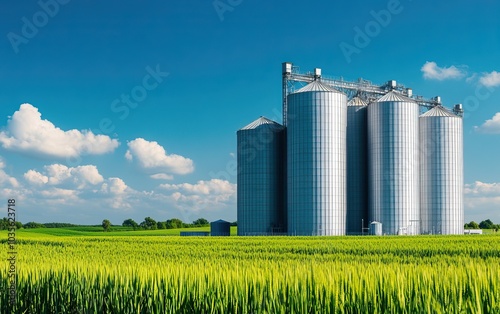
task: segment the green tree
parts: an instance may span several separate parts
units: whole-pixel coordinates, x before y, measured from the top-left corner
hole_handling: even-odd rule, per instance
[[[102,226],[105,232],[109,231],[111,224],[111,222],[109,220],[105,219],[102,222]]]
[[[47,228],[59,228],[74,227],[78,226],[78,225],[67,223],[59,223],[54,222],[50,223],[44,223],[43,225]]]
[[[482,229],[494,229],[495,225],[490,219],[488,219],[479,223],[479,227]]]
[[[164,222],[157,222],[157,228],[160,229],[166,229],[166,223]]]
[[[194,221],[193,220],[193,225],[198,226],[204,226],[209,225],[209,221],[203,218],[200,218],[198,219]]]
[[[15,222],[16,228],[16,229],[20,229],[23,228],[23,224],[19,221],[17,221]]]
[[[146,217],[144,221],[140,223],[141,228],[148,230],[156,230],[157,228],[157,224],[155,220],[150,217]]]
[[[469,223],[464,225],[465,228],[468,229],[479,229],[479,225],[476,222],[472,221]]]
[[[40,223],[32,222],[27,222],[29,223],[26,223],[22,226],[26,229],[39,228],[45,228],[45,225],[44,225]]]
[[[125,227],[132,227],[134,231],[135,230],[140,226],[132,219],[127,219],[123,221],[122,226]]]
[[[175,218],[174,218],[166,221],[166,228],[169,229],[176,229],[181,228],[183,227],[183,223],[182,220]]]

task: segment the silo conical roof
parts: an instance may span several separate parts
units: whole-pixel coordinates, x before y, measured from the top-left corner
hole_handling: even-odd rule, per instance
[[[353,97],[347,104],[347,106],[367,106],[367,103],[360,98],[358,97]]]
[[[303,87],[293,93],[312,92],[330,92],[341,93],[341,92],[332,87],[321,82],[316,80]]]
[[[284,128],[282,125],[276,122],[265,117],[262,116],[257,119],[239,130],[246,130],[255,129],[259,127],[264,126],[274,129],[280,130]]]
[[[375,101],[376,102],[410,102],[414,103],[416,102],[412,99],[393,91],[391,91],[386,94]]]
[[[218,220],[211,222],[213,223],[228,223],[230,222],[220,219]]]
[[[419,117],[459,117],[445,108],[441,106],[438,105],[424,113]]]

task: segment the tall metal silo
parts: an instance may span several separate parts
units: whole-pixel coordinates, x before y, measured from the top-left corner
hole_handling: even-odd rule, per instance
[[[286,143],[284,127],[278,123],[264,117],[260,117],[237,132],[237,207],[238,235],[264,235],[282,233],[286,232],[285,199],[285,147]]]
[[[441,106],[436,106],[419,117],[420,130],[421,194],[421,201],[422,233],[441,234],[463,234],[464,216],[463,165],[463,131],[462,118],[450,112]]]
[[[318,81],[314,81],[288,96],[287,129],[287,198],[288,235],[344,235],[346,231],[346,163],[345,158],[346,150],[346,95]]]
[[[370,220],[381,222],[384,234],[420,234],[419,155],[419,106],[415,101],[393,91],[391,91],[368,106],[368,145],[369,167],[369,208]]]
[[[348,102],[347,107],[346,155],[347,179],[347,234],[355,235],[363,233],[363,228],[368,228],[368,179],[367,136],[367,103],[358,97],[355,97]]]

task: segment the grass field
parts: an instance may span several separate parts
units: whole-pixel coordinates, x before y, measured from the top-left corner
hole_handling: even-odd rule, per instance
[[[19,230],[17,234],[17,287],[16,312],[21,313],[500,313],[500,235],[388,237],[174,237],[174,230],[101,232],[87,229],[68,228],[56,230],[45,229]],[[6,257],[0,269],[0,313],[9,313]],[[6,247],[7,233],[0,232],[2,246]]]

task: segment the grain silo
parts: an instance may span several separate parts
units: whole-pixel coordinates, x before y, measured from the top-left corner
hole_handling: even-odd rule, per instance
[[[222,220],[218,220],[210,223],[210,232],[211,236],[230,236],[230,223],[226,221]]]
[[[238,235],[261,235],[278,234],[286,232],[285,200],[284,193],[286,188],[284,180],[285,150],[285,134],[283,126],[265,117],[261,117],[237,132],[237,161],[238,165],[237,180],[237,207]]]
[[[367,139],[367,103],[358,97],[355,97],[347,103],[347,120],[346,145],[347,205],[347,234],[354,235],[363,233],[363,228],[368,228],[368,178]]]
[[[346,95],[318,81],[314,81],[286,97],[288,104],[287,115],[287,199],[288,235],[344,235],[346,231],[346,163],[345,158],[346,150]]]
[[[420,234],[420,222],[419,165],[419,107],[416,102],[394,91],[391,91],[368,106],[368,145],[369,167],[369,210],[370,220],[382,223],[383,234]]]
[[[420,116],[419,121],[420,128],[421,192],[421,200],[422,234],[463,234],[464,217],[463,164],[463,133],[462,118],[438,105]]]

